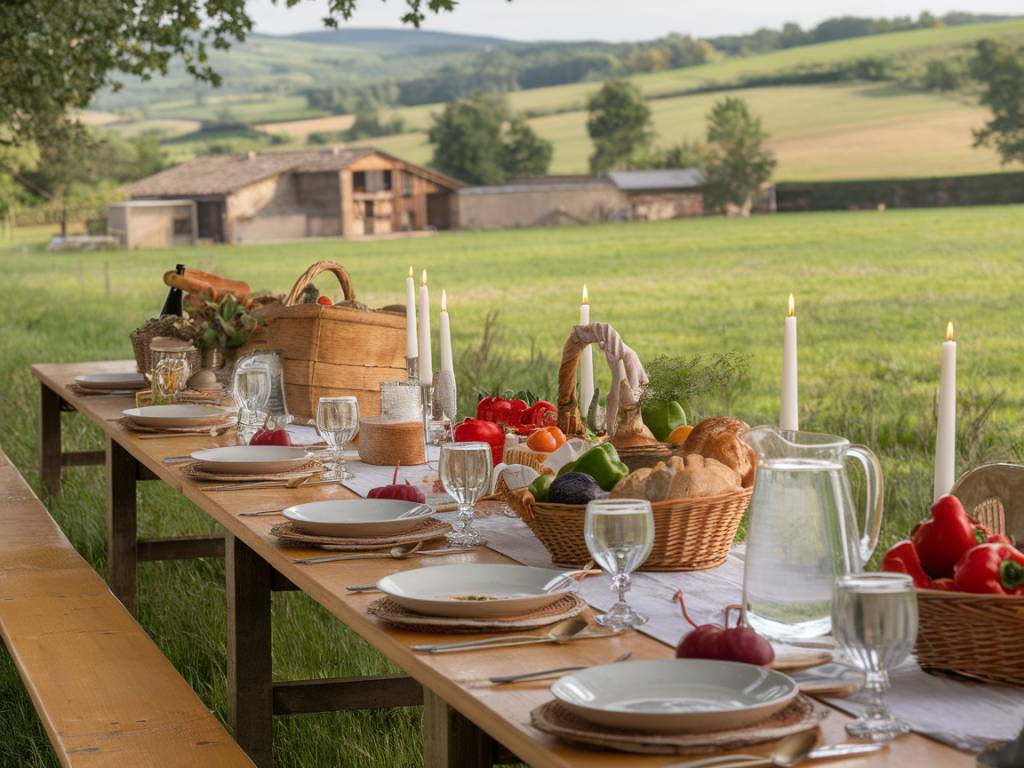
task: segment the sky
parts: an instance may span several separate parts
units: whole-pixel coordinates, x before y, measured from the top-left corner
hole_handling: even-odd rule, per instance
[[[761,27],[778,27],[791,20],[810,27],[826,18],[843,15],[879,17],[916,16],[925,10],[937,15],[953,10],[969,10],[975,13],[1021,14],[1024,10],[1021,0],[939,0],[931,3],[908,0],[512,0],[462,0],[453,13],[427,17],[424,29],[497,36],[523,40],[590,40],[623,41],[651,39],[673,32],[702,36],[748,32]],[[289,9],[283,0],[249,0],[247,5],[259,33],[284,34],[321,28],[321,19],[325,14],[326,0],[306,0]],[[397,27],[405,6],[404,0],[359,0],[357,12],[349,26],[372,27]]]

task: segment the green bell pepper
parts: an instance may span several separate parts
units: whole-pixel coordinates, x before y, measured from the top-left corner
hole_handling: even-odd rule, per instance
[[[682,405],[676,401],[658,402],[642,406],[641,411],[643,423],[649,428],[656,439],[662,442],[666,442],[673,429],[685,424],[687,420],[685,411]]]
[[[588,450],[575,461],[563,466],[558,473],[558,477],[570,472],[580,472],[591,476],[603,490],[609,491],[622,479],[629,474],[629,469],[620,459],[614,446],[606,442]]]
[[[537,502],[547,502],[549,495],[550,487],[555,478],[553,475],[547,474],[540,475],[529,485],[528,489]]]

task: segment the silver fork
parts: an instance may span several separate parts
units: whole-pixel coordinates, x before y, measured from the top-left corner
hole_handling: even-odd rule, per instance
[[[587,668],[586,666],[578,665],[536,671],[532,672],[510,675],[491,676],[488,680],[495,684],[505,684],[539,678],[547,677],[552,675],[582,670]],[[627,652],[614,659],[609,663],[615,663],[629,660],[632,656],[632,652]]]

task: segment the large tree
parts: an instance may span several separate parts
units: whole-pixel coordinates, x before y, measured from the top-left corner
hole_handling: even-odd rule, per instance
[[[1018,161],[1024,162],[1024,46],[1013,48],[1009,44],[992,40],[982,40],[976,44],[976,54],[971,63],[971,73],[984,86],[980,101],[992,110],[993,116],[983,127],[974,132],[976,146],[992,146],[999,152],[1003,164]]]
[[[104,87],[119,88],[119,76],[132,75],[145,79],[165,73],[172,58],[180,56],[189,72],[199,80],[218,84],[219,78],[206,61],[208,47],[227,49],[233,42],[244,40],[253,25],[243,0],[6,0],[0,3],[0,141],[8,144],[59,140],[72,127],[72,110],[85,108],[97,91]],[[405,0],[404,22],[418,26],[428,12],[452,11],[458,0]],[[327,0],[326,26],[333,26],[350,18],[359,0]],[[280,0],[290,8],[304,0]]]
[[[600,90],[589,98],[587,128],[594,145],[594,151],[590,159],[591,173],[603,173],[612,168],[629,166],[639,156],[646,155],[653,135],[651,128],[651,114],[639,89],[631,82],[619,79],[606,82]]]
[[[765,147],[768,137],[760,118],[752,113],[742,98],[730,97],[715,102],[707,117],[707,130],[706,137],[708,145],[707,174],[707,191],[712,205],[724,205],[731,203],[745,209],[762,184],[769,180],[777,164],[776,157]]]

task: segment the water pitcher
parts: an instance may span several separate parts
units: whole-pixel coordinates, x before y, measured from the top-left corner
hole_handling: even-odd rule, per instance
[[[883,481],[878,458],[869,450],[838,436],[798,431],[783,431],[771,425],[753,429],[743,437],[759,455],[756,482],[750,506],[744,585],[744,602],[751,627],[771,638],[787,643],[827,635],[831,629],[832,590],[837,576],[860,572],[877,544],[882,520]],[[862,528],[858,525],[846,464],[851,457],[860,461],[866,475],[866,509]]]

